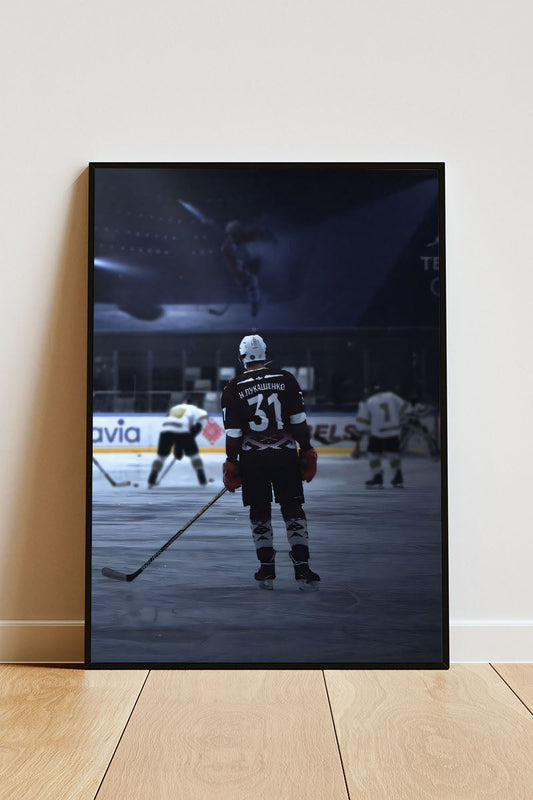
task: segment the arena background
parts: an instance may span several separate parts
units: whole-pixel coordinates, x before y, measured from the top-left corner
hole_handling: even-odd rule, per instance
[[[163,411],[173,393],[195,390],[220,393],[225,377],[235,369],[238,340],[253,329],[268,334],[270,358],[300,371],[309,404],[319,410],[352,408],[378,382],[404,396],[439,405],[439,263],[437,170],[270,167],[259,168],[98,169],[95,187],[94,247],[94,411]],[[249,247],[259,263],[260,306],[257,315],[251,316],[245,292],[226,268],[221,250],[226,222],[237,218],[245,225],[263,226],[273,241],[254,241]]]

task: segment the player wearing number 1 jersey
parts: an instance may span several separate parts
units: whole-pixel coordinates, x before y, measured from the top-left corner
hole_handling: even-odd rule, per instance
[[[224,484],[231,492],[242,485],[243,506],[249,506],[252,533],[260,566],[255,576],[262,588],[272,589],[275,573],[275,555],[271,517],[272,489],[284,518],[296,579],[301,589],[316,589],[319,576],[310,570],[307,522],[302,506],[304,499],[302,480],[311,481],[316,473],[317,453],[311,446],[302,393],[297,381],[291,373],[273,368],[266,362],[266,344],[260,335],[244,336],[238,351],[246,372],[230,381],[222,393],[222,408],[226,437],[226,449],[227,459],[223,467]]]
[[[409,407],[409,404],[393,392],[381,391],[380,386],[375,386],[373,394],[360,404],[356,421],[358,426],[368,431],[370,435],[367,449],[372,478],[366,482],[367,488],[383,488],[382,456],[388,456],[390,466],[394,473],[391,483],[394,488],[403,488],[403,479],[399,442],[401,419]]]

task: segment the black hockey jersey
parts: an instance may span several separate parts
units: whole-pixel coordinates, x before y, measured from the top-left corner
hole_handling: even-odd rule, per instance
[[[289,427],[306,421],[305,407],[301,390],[297,381],[292,374],[286,371],[264,367],[259,369],[247,371],[232,380],[225,388],[222,395],[222,414],[227,436],[235,438],[243,437],[242,451],[253,450],[296,448],[296,443]]]

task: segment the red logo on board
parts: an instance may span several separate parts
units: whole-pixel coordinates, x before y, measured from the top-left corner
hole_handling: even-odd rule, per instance
[[[212,418],[208,418],[208,421],[204,427],[202,432],[204,437],[210,444],[214,444],[220,437],[224,433],[224,429]]]

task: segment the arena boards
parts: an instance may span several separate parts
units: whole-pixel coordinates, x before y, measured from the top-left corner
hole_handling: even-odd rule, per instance
[[[87,667],[447,668],[449,661],[448,635],[444,209],[444,165],[439,163],[377,164],[177,164],[90,164],[86,635]],[[275,486],[282,505],[272,501],[272,520],[252,519],[242,500],[252,495],[252,515],[257,514],[259,490],[241,453],[242,488],[224,492],[223,474],[228,423],[220,401],[225,387],[243,372],[238,346],[247,335],[266,342],[267,374],[239,388],[251,428],[247,428],[258,470],[269,458],[281,477]],[[317,453],[317,474],[303,485],[304,503],[295,500],[294,468],[272,451],[288,448],[302,418],[289,388],[296,382],[302,393],[311,446]],[[256,580],[261,567],[256,555],[262,545],[275,550],[275,579]],[[320,580],[302,580],[292,558],[300,540],[309,550],[308,567]],[[186,435],[180,445],[166,455],[164,430]]]

